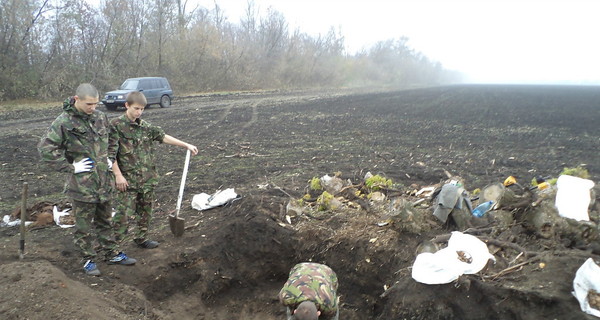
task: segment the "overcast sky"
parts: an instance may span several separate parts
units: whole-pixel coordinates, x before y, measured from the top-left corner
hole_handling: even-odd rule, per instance
[[[409,38],[408,45],[433,60],[441,62],[445,68],[460,71],[466,74],[471,82],[518,83],[600,83],[600,1],[594,0],[549,0],[545,1],[525,0],[474,0],[468,1],[441,0],[253,0],[262,13],[270,6],[284,14],[292,30],[296,28],[313,35],[327,33],[330,27],[340,28],[350,54],[377,41],[404,36]],[[247,0],[189,0],[208,8],[213,8],[216,1],[224,11],[230,22],[238,23],[246,7]]]

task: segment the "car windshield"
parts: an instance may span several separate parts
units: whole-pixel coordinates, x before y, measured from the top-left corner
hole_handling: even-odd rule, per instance
[[[127,80],[121,85],[120,89],[123,90],[135,90],[137,89],[139,80]]]

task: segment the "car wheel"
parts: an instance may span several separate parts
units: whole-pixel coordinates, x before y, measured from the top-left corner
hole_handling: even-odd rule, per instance
[[[105,105],[106,109],[109,111],[115,111],[117,110],[117,106],[115,105]]]
[[[160,106],[163,108],[170,107],[171,105],[171,98],[167,95],[163,95],[160,100]]]

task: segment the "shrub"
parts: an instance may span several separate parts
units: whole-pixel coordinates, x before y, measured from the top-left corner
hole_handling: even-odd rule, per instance
[[[323,190],[323,188],[320,182],[320,179],[316,177],[313,177],[309,182],[310,189],[313,190]]]
[[[329,209],[331,201],[331,200],[335,197],[326,191],[325,191],[317,198],[318,210],[321,211],[325,211]]]
[[[586,168],[581,167],[571,168],[566,168],[566,166],[560,174],[561,175],[569,175],[582,178],[584,179],[588,179],[590,177],[588,172]]]
[[[391,187],[393,183],[391,179],[387,179],[379,175],[375,175],[366,179],[365,184],[369,190],[374,191],[375,191]]]

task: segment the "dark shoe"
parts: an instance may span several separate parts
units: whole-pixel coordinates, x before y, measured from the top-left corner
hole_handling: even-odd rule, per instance
[[[146,249],[153,249],[159,246],[159,242],[151,240],[146,240],[143,242],[138,244],[139,247]]]
[[[134,265],[137,261],[136,259],[127,257],[126,253],[121,252],[115,256],[108,261],[109,264],[131,265]]]
[[[91,260],[87,260],[83,267],[86,274],[89,275],[96,276],[100,276],[101,274],[101,273],[94,262]]]

